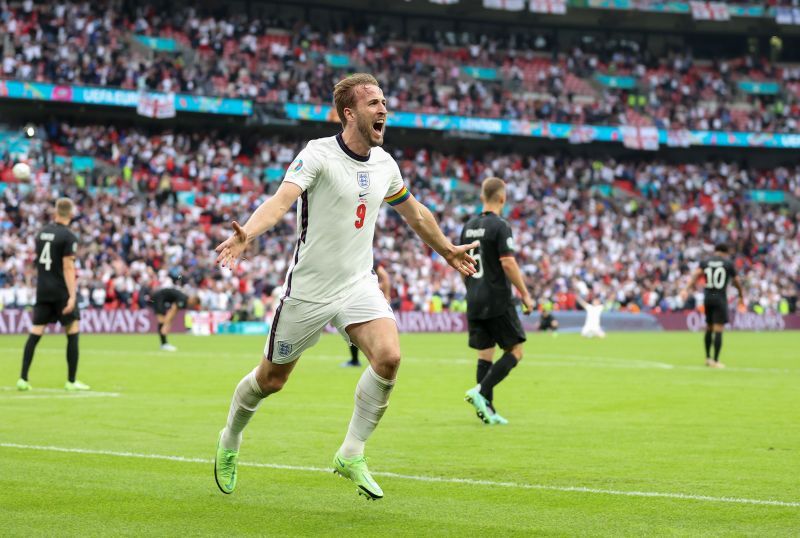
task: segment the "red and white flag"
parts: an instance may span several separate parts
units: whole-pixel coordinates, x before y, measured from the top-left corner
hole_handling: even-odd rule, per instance
[[[624,126],[620,128],[623,136],[623,145],[628,148],[639,150],[654,151],[659,150],[658,129],[654,127],[642,127]]]
[[[565,15],[567,11],[567,7],[566,0],[529,0],[529,10],[534,13],[555,14]]]
[[[727,4],[720,2],[708,2],[692,1],[690,4],[693,19],[698,20],[728,21],[730,18],[730,13]]]
[[[171,93],[140,92],[137,105],[137,113],[142,116],[159,119],[172,118],[176,116],[175,101],[175,95]]]
[[[510,11],[520,11],[524,10],[525,0],[483,0],[483,7],[491,9],[498,9]]]

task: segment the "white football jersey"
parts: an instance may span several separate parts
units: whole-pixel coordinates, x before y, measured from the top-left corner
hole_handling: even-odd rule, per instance
[[[375,226],[381,204],[384,200],[393,205],[406,201],[410,195],[403,182],[399,168],[393,158],[380,147],[372,148],[367,158],[354,153],[344,144],[341,135],[331,137],[311,140],[290,165],[283,180],[299,186],[303,191],[297,203],[297,223],[298,237],[292,261],[289,266],[285,282],[285,296],[311,302],[323,303],[328,302],[346,293],[351,285],[370,273],[373,268],[373,242]]]
[[[600,329],[601,323],[601,317],[604,307],[603,305],[598,305],[590,304],[585,307],[586,317],[584,325],[584,329],[589,330],[595,330]]]

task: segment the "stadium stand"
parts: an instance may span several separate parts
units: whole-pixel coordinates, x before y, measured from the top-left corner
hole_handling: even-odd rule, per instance
[[[668,129],[745,130],[755,132],[795,132],[800,114],[800,67],[780,63],[773,50],[760,52],[756,46],[748,54],[721,58],[695,58],[688,46],[675,46],[659,57],[629,39],[600,40],[585,35],[561,49],[542,34],[430,32],[413,36],[400,34],[395,27],[370,25],[362,32],[334,27],[319,28],[304,21],[254,18],[243,14],[222,18],[200,15],[192,8],[176,9],[171,17],[156,16],[157,11],[143,6],[126,10],[104,2],[39,4],[24,2],[16,9],[4,3],[0,17],[0,30],[9,37],[3,52],[2,77],[6,79],[90,85],[254,99],[258,103],[329,103],[331,84],[353,69],[373,72],[382,84],[391,110],[605,125],[655,126]]]
[[[475,191],[482,179],[494,174],[510,182],[509,218],[520,246],[519,260],[535,298],[567,309],[575,306],[569,283],[574,276],[584,280],[614,308],[665,311],[683,307],[676,297],[685,279],[687,261],[697,258],[709,242],[726,241],[735,245],[749,303],[774,312],[783,298],[795,308],[800,257],[798,215],[787,206],[800,198],[800,166],[751,169],[732,162],[677,164],[656,160],[594,159],[546,154],[524,155],[513,153],[445,154],[424,148],[394,149],[402,171],[413,192],[437,214],[447,235],[457,237],[465,217],[478,209]],[[277,181],[302,145],[270,138],[245,146],[238,134],[159,132],[101,126],[78,126],[61,123],[38,131],[50,133],[47,139],[31,146],[28,159],[37,171],[33,188],[9,182],[2,196],[2,263],[0,267],[0,293],[6,306],[28,306],[33,297],[32,230],[40,223],[36,216],[46,214],[52,190],[65,183],[78,202],[81,248],[81,300],[85,306],[108,308],[141,306],[140,289],[178,285],[198,290],[205,308],[246,310],[251,298],[267,293],[282,280],[294,241],[294,216],[263,240],[256,255],[242,263],[234,280],[237,293],[229,297],[213,264],[212,248],[227,233],[217,225],[249,213]],[[375,253],[393,275],[395,306],[403,310],[428,308],[435,294],[449,307],[464,297],[462,281],[430,252],[404,246],[415,238],[397,216],[384,207]],[[754,202],[752,192],[782,192],[785,203],[772,205]],[[10,180],[11,158],[1,158],[0,176]],[[77,158],[92,160],[92,170],[73,170]]]

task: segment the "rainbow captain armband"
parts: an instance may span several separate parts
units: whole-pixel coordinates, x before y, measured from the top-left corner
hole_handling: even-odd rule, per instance
[[[406,201],[411,195],[410,191],[404,185],[403,188],[395,194],[387,197],[384,199],[389,205],[394,206],[398,205]]]

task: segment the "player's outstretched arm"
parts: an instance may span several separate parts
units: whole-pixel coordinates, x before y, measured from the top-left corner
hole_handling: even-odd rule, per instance
[[[447,261],[449,265],[465,276],[469,276],[475,273],[475,260],[469,255],[468,251],[479,246],[479,240],[470,244],[457,246],[453,245],[443,234],[430,210],[410,195],[407,200],[400,204],[393,206],[420,238]]]
[[[276,225],[295,202],[302,192],[300,186],[285,180],[280,186],[276,194],[260,205],[242,227],[237,221],[232,221],[233,234],[225,241],[217,246],[215,250],[218,254],[216,263],[222,266],[232,266],[241,255],[252,240]]]
[[[515,287],[520,294],[522,301],[523,310],[525,314],[529,314],[533,308],[533,301],[523,279],[522,273],[516,260],[513,255],[509,255],[500,257],[500,262],[503,270],[509,280]]]
[[[743,311],[746,307],[743,287],[740,279],[738,275],[733,277],[733,285],[737,290],[739,295],[738,302],[738,306],[739,310]]]
[[[62,262],[64,279],[68,292],[68,299],[67,303],[62,311],[64,315],[71,313],[74,309],[76,305],[76,292],[77,288],[76,283],[75,257],[71,255],[67,256],[64,256]]]

